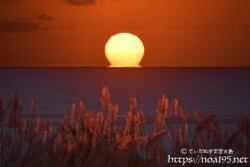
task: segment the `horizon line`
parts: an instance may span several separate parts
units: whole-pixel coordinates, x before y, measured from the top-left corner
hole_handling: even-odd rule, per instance
[[[250,68],[250,66],[149,66],[133,67],[117,67],[101,66],[0,66],[0,68],[105,68],[110,69],[115,68],[113,69],[128,68],[135,68],[133,69],[139,68],[137,69],[144,68]]]

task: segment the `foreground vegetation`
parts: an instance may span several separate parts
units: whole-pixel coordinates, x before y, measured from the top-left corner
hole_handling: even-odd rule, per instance
[[[174,99],[170,102],[164,94],[160,98],[156,111],[154,124],[150,134],[146,134],[144,130],[145,119],[143,112],[137,109],[137,102],[135,97],[130,98],[129,112],[126,118],[126,123],[121,130],[118,130],[116,123],[118,112],[118,105],[111,103],[109,90],[104,86],[100,100],[103,109],[95,114],[90,110],[85,108],[84,102],[80,101],[79,104],[73,104],[70,114],[67,112],[61,122],[60,126],[54,128],[52,123],[45,119],[38,117],[33,121],[35,117],[35,101],[31,100],[30,117],[28,120],[21,120],[22,101],[15,92],[11,97],[5,107],[0,99],[0,121],[1,125],[0,130],[0,166],[9,167],[72,167],[83,167],[81,166],[93,167],[120,166],[118,167],[149,166],[179,166],[175,164],[168,163],[168,155],[179,157],[196,156],[191,154],[183,155],[180,153],[181,148],[188,148],[197,149],[201,148],[214,149],[222,148],[227,149],[233,149],[235,156],[250,156],[250,124],[249,117],[245,115],[241,122],[236,123],[236,128],[234,132],[223,132],[215,120],[215,114],[210,114],[203,117],[199,109],[195,109],[193,115],[196,120],[196,124],[193,136],[188,135],[189,131],[189,126],[186,121],[189,116],[183,107],[178,105],[178,100]],[[183,123],[175,128],[166,122],[166,118],[170,118],[174,119],[181,116]],[[198,166],[212,166],[212,164],[201,164]],[[193,164],[186,164],[186,166],[193,166]]]

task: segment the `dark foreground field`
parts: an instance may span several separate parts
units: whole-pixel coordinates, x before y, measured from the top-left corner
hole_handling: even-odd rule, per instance
[[[64,117],[59,124],[55,126],[47,118],[43,119],[35,114],[35,101],[32,99],[29,116],[24,120],[22,116],[22,101],[15,92],[9,99],[9,103],[5,105],[0,101],[0,118],[1,126],[0,147],[1,151],[0,158],[2,167],[74,167],[117,166],[121,167],[146,166],[180,166],[184,163],[176,163],[170,162],[168,154],[174,157],[190,157],[197,158],[201,154],[186,153],[181,152],[182,148],[197,150],[207,149],[208,150],[220,149],[233,151],[232,157],[245,157],[249,158],[250,152],[250,121],[248,115],[242,116],[241,120],[235,120],[235,131],[226,132],[222,130],[216,120],[215,114],[202,115],[198,108],[191,114],[178,104],[178,100],[174,99],[170,102],[165,95],[160,96],[154,119],[146,121],[153,124],[150,134],[145,132],[145,118],[143,112],[137,108],[137,100],[133,97],[130,98],[129,112],[125,117],[118,116],[118,105],[111,103],[109,91],[105,86],[102,90],[100,101],[103,109],[95,114],[89,109],[85,109],[85,103],[81,101],[77,104],[73,104],[71,111],[66,113]],[[214,163],[199,163],[199,166],[247,166],[248,164],[235,162],[235,165],[226,162],[222,164]],[[202,157],[229,156],[225,151],[220,154],[214,153],[203,153]],[[193,134],[190,133],[190,123],[195,124],[195,128],[192,128]],[[194,166],[194,163],[186,163],[185,166]]]

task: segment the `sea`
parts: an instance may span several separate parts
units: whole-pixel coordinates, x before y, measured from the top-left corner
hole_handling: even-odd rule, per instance
[[[9,98],[15,91],[23,101],[23,106],[22,117],[27,116],[30,111],[31,100],[35,99],[36,114],[53,119],[58,119],[62,118],[66,111],[71,109],[72,104],[78,104],[80,100],[84,101],[87,109],[91,109],[95,113],[102,110],[100,102],[101,90],[105,86],[109,89],[111,96],[112,103],[119,105],[119,115],[126,115],[129,110],[130,97],[136,97],[138,105],[137,108],[143,111],[144,115],[150,117],[155,115],[157,105],[158,101],[162,94],[168,97],[169,101],[176,97],[180,105],[187,111],[189,115],[193,114],[195,108],[198,107],[203,115],[214,113],[219,118],[227,120],[223,122],[234,124],[235,120],[239,120],[245,115],[249,115],[250,111],[250,68],[246,67],[224,68],[172,68],[164,67],[120,68],[109,68],[105,67],[101,68],[95,67],[76,67],[72,68],[66,67],[8,67],[0,67],[0,97],[6,107]]]

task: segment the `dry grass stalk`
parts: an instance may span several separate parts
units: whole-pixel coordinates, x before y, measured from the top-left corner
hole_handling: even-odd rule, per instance
[[[185,109],[181,106],[179,108],[181,118],[185,121],[187,120],[188,115]]]
[[[0,122],[1,124],[4,119],[5,117],[5,111],[2,100],[0,98]]]
[[[201,121],[202,120],[202,116],[198,107],[196,107],[194,111],[194,116],[197,121]]]
[[[111,103],[109,90],[108,89],[107,87],[103,87],[101,96],[100,101],[102,105],[103,109],[107,110],[109,106],[110,102]]]
[[[36,100],[32,99],[30,109],[30,115],[31,117],[35,115],[35,101]]]
[[[178,99],[174,98],[172,101],[171,110],[171,114],[170,115],[174,118],[178,116]]]

